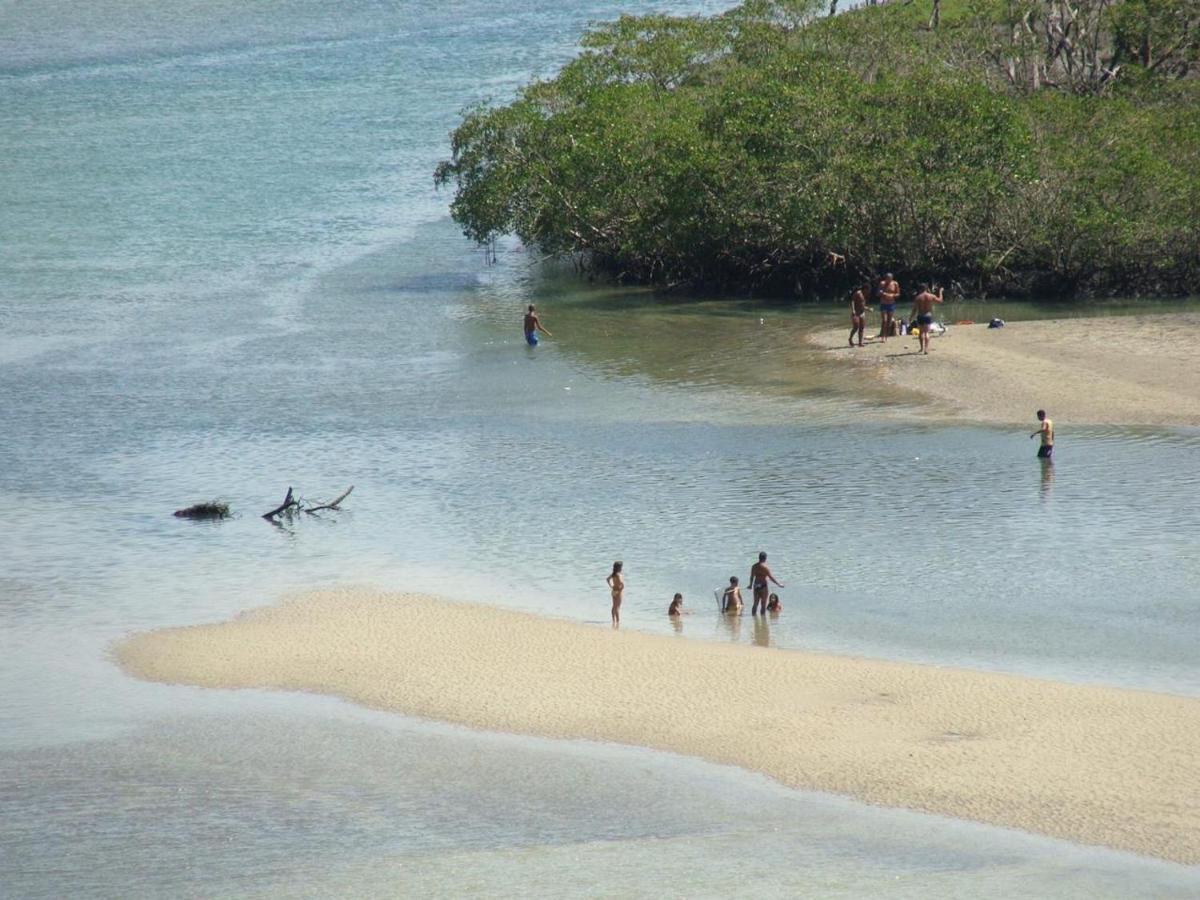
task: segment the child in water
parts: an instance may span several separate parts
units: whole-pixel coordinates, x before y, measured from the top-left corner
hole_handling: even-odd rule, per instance
[[[777,593],[771,593],[768,598],[767,611],[776,614],[783,610],[782,603]]]
[[[677,617],[683,615],[683,595],[680,593],[676,593],[668,608],[668,615],[671,617]]]
[[[729,587],[726,588],[722,597],[721,609],[723,613],[740,613],[743,607],[743,602],[737,576],[731,576],[729,582]]]

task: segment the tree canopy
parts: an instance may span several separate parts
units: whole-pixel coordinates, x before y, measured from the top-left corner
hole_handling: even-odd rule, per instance
[[[584,34],[581,53],[553,78],[527,85],[512,103],[467,110],[435,179],[456,187],[451,212],[469,237],[482,242],[510,233],[550,254],[573,257],[588,267],[640,282],[808,293],[840,287],[884,267],[911,277],[958,281],[968,293],[1192,292],[1200,273],[1200,82],[1194,77],[1200,53],[1200,0],[916,0],[831,14],[822,0],[749,0],[715,17],[627,16]]]

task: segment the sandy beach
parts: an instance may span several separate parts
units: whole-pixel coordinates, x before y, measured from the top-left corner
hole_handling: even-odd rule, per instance
[[[809,341],[859,368],[868,387],[873,379],[933,401],[927,408],[934,415],[993,423],[1032,423],[1036,409],[1044,407],[1057,422],[1102,425],[1200,426],[1200,357],[1192,342],[1200,323],[1200,312],[1173,314],[1010,322],[1005,328],[989,329],[986,324],[950,325],[945,336],[933,337],[929,356],[919,356],[916,337],[891,338],[885,343],[873,338],[863,349],[847,347],[848,328],[816,332]],[[868,319],[868,332],[879,328],[874,312]]]
[[[323,591],[247,613],[228,623],[176,628],[129,637],[114,650],[125,670],[144,679],[217,688],[262,688],[331,694],[368,706],[490,730],[640,745],[761,771],[790,786],[848,795],[874,804],[914,808],[1192,864],[1200,863],[1200,807],[1194,794],[1200,782],[1200,700],[1104,687],[1078,686],[1013,676],[688,640],[598,627],[425,597],[349,588]]]

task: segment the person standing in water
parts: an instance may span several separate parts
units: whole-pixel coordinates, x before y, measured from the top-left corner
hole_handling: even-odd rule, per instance
[[[729,580],[729,586],[725,589],[721,599],[721,613],[728,613],[739,614],[743,607],[743,602],[737,576],[731,576]]]
[[[671,617],[679,617],[684,613],[683,606],[683,595],[680,593],[676,593],[671,602],[668,609],[668,615]]]
[[[869,310],[867,303],[867,297],[870,290],[869,284],[858,288],[852,293],[850,302],[851,328],[849,339],[849,344],[852,348],[855,344],[855,336],[857,333],[857,347],[864,347],[863,341],[866,318],[866,314]]]
[[[1045,410],[1038,410],[1036,415],[1041,424],[1039,429],[1030,435],[1031,439],[1040,435],[1041,441],[1037,457],[1048,461],[1052,460],[1054,445],[1054,426],[1052,420],[1048,418]]]
[[[766,614],[769,595],[769,583],[773,583],[780,588],[785,587],[773,575],[766,564],[767,556],[766,552],[759,552],[758,557],[758,562],[752,565],[750,572],[750,582],[753,594],[752,615],[757,614],[761,602],[762,612]]]
[[[619,627],[620,608],[623,598],[623,592],[625,585],[622,574],[623,566],[622,561],[615,561],[612,571],[606,580],[611,592],[612,606],[611,613],[613,627]]]
[[[920,291],[914,299],[911,314],[919,326],[919,341],[922,354],[927,355],[929,347],[930,329],[933,323],[933,304],[943,302],[943,289],[939,288],[937,294],[932,293],[927,285],[921,284]]]
[[[537,346],[539,342],[538,337],[539,332],[551,337],[553,336],[548,330],[543,327],[536,312],[534,304],[530,304],[524,317],[524,321],[523,325],[525,338],[529,346]]]

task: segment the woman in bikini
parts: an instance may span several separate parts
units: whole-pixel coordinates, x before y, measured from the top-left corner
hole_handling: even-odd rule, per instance
[[[622,573],[623,563],[617,560],[613,565],[612,573],[606,578],[606,583],[610,587],[612,600],[612,623],[614,627],[619,626],[620,607],[623,597],[624,583]]]

